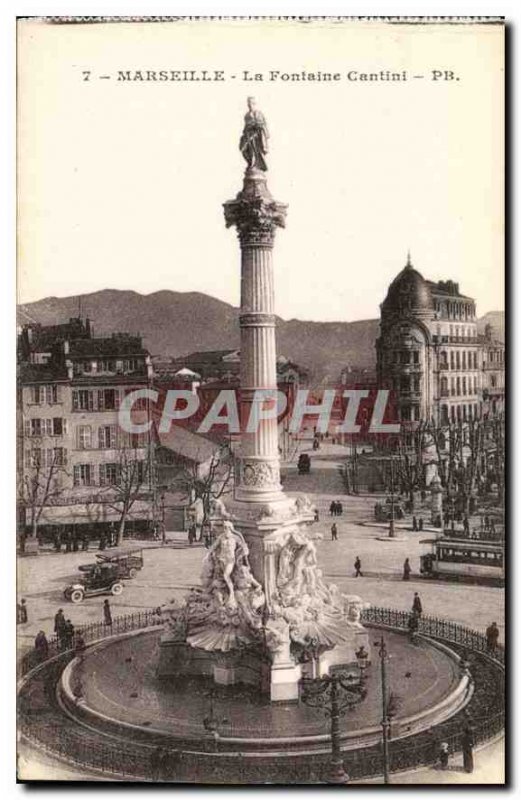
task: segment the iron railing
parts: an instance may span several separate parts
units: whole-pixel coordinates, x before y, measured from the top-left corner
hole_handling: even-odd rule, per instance
[[[20,693],[19,712],[20,730],[28,742],[82,770],[91,770],[109,775],[136,780],[189,782],[298,784],[321,783],[329,764],[329,755],[324,752],[288,755],[277,759],[259,759],[240,752],[220,754],[218,737],[204,736],[195,742],[193,736],[176,737],[176,741],[165,746],[164,740],[128,740],[123,747],[85,728],[77,729],[74,722],[63,714],[56,704],[54,688],[65,665],[74,655],[74,649],[60,650],[60,642],[53,636],[49,642],[48,659],[43,660],[30,653],[24,659],[23,674],[40,665],[26,681]],[[431,638],[446,642],[462,654],[473,654],[475,690],[470,702],[470,716],[475,744],[484,743],[504,730],[504,704],[502,684],[504,648],[500,645],[491,653],[485,636],[477,631],[440,618],[421,616],[418,631]],[[390,772],[396,772],[434,764],[438,759],[440,741],[447,742],[451,754],[461,752],[464,729],[469,721],[462,710],[454,717],[430,730],[402,739],[390,740],[389,745]],[[86,645],[109,636],[164,624],[159,608],[113,618],[112,625],[96,623],[76,629],[76,641],[80,633]],[[383,774],[383,757],[381,745],[344,752],[344,759],[347,770],[354,780]],[[409,612],[371,606],[362,613],[364,622],[400,630],[408,629]],[[233,732],[224,724],[221,734],[225,736]],[[157,757],[161,747],[162,757]]]

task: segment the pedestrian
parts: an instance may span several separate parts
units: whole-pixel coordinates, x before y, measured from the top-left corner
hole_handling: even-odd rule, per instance
[[[343,508],[342,503],[338,501],[337,504],[337,508],[338,516],[342,516],[343,512]]]
[[[161,539],[162,545],[166,545],[167,540],[166,537],[166,528],[165,523],[163,520],[160,524],[160,529]]]
[[[64,645],[63,649],[67,650],[72,649],[74,642],[74,626],[70,619],[67,619],[65,623],[63,635]]]
[[[485,531],[488,531],[489,527],[489,519],[488,515],[485,515],[484,520],[484,525]]]
[[[474,769],[473,753],[474,739],[473,732],[471,726],[468,724],[464,731],[462,738],[463,765],[465,772],[472,773]]]
[[[99,550],[102,551],[106,548],[106,542],[107,544],[106,536],[104,532],[102,532],[100,536],[99,545]]]
[[[487,627],[486,632],[487,652],[493,655],[497,649],[497,645],[499,636],[499,630],[496,622],[493,622]]]
[[[410,579],[411,568],[409,560],[409,558],[406,558],[403,565],[403,580],[405,581],[409,581]]]
[[[104,621],[105,625],[110,626],[112,625],[112,617],[110,604],[108,599],[104,599],[103,610]]]
[[[333,523],[331,527],[331,539],[332,541],[336,541],[338,537],[338,534],[337,527],[336,523]]]
[[[89,546],[89,531],[86,527],[82,532],[81,538],[82,546],[82,551],[87,551]]]
[[[465,536],[469,536],[470,534],[470,529],[469,520],[467,515],[465,515],[463,521],[463,527]]]
[[[414,644],[417,644],[417,635],[419,624],[419,618],[417,613],[413,612],[409,617],[408,623],[409,641]]]
[[[56,614],[54,618],[54,631],[57,638],[60,649],[64,649],[65,617],[64,616],[63,609],[60,608]]]
[[[58,553],[62,552],[61,551],[61,540],[60,535],[58,531],[55,531],[53,535],[53,542],[54,550]]]
[[[72,548],[73,552],[78,552],[79,546],[80,535],[76,528],[76,527],[73,528],[72,537]]]
[[[448,768],[449,754],[449,746],[447,742],[443,742],[440,744],[439,757],[440,765],[441,769],[445,770]]]
[[[36,636],[34,642],[34,646],[37,656],[37,658],[40,663],[46,661],[48,657],[49,653],[49,644],[46,636],[44,631],[40,630]]]
[[[314,522],[319,522],[319,511],[318,507],[315,506],[314,513]]]
[[[66,547],[65,552],[69,554],[72,550],[72,534],[70,530],[67,530],[65,534],[65,539]]]
[[[20,624],[24,624],[28,622],[28,615],[26,603],[26,599],[22,598],[20,603],[17,607],[18,615],[18,620]]]
[[[419,595],[418,592],[415,592],[414,595],[412,607],[412,611],[416,613],[419,616],[421,616],[423,610],[421,600]]]
[[[424,522],[422,517],[420,517],[418,521],[418,531],[423,531],[423,528]]]
[[[355,577],[363,577],[361,570],[361,561],[358,555],[354,563],[355,573]]]
[[[448,527],[449,519],[449,514],[447,510],[445,510],[443,516],[444,528]]]
[[[412,528],[413,532],[417,532],[418,529],[416,516],[414,515],[413,514],[412,521]]]
[[[331,501],[330,508],[329,506],[330,515],[333,516],[335,515],[336,507],[336,505],[334,501]]]

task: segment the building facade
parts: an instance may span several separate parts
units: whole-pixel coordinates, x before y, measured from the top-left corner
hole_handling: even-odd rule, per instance
[[[43,535],[61,526],[88,526],[94,533],[121,520],[124,500],[131,500],[126,524],[137,529],[148,527],[153,517],[153,471],[149,434],[130,434],[120,428],[118,417],[119,406],[125,395],[133,390],[149,386],[152,375],[149,355],[139,337],[122,334],[101,338],[94,337],[88,320],[72,319],[67,324],[53,326],[25,325],[20,334],[18,348],[18,469],[20,524]],[[143,404],[142,413],[148,414],[147,406]]]
[[[432,420],[439,425],[479,418],[489,407],[484,403],[490,395],[489,383],[494,382],[494,390],[504,385],[504,352],[500,359],[494,348],[504,351],[504,346],[492,339],[488,345],[478,334],[475,301],[460,292],[458,284],[450,280],[434,282],[425,279],[412,265],[408,256],[407,264],[390,285],[385,299],[381,306],[380,335],[376,342],[378,383],[393,390],[399,421],[411,424]],[[493,360],[489,362],[489,351]]]

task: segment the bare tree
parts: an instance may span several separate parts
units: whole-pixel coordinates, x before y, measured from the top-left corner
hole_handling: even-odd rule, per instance
[[[62,448],[45,449],[39,446],[34,448],[34,440],[31,449],[26,452],[26,465],[20,470],[18,485],[18,498],[20,506],[25,509],[27,523],[27,510],[29,514],[29,520],[32,538],[37,539],[38,525],[44,508],[54,505],[66,489],[63,478],[69,475],[65,468],[63,452]]]
[[[233,454],[228,443],[222,443],[207,462],[199,462],[196,458],[183,466],[179,474],[173,481],[173,487],[186,492],[192,501],[199,499],[202,504],[203,511],[202,530],[208,522],[214,501],[219,499],[230,492],[233,486],[234,464]]]

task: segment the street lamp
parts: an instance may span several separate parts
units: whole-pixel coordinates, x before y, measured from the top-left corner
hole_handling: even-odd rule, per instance
[[[388,695],[387,669],[388,654],[384,638],[382,635],[380,639],[374,643],[378,648],[378,654],[380,658],[381,668],[382,717],[382,735],[383,765],[384,783],[389,784],[389,749],[388,745],[390,737],[391,720],[396,710],[397,698],[392,692]]]
[[[340,747],[340,717],[357,704],[365,699],[367,693],[363,683],[364,674],[360,664],[362,660],[367,666],[367,656],[359,661],[360,671],[358,675],[338,669],[330,674],[316,679],[302,679],[302,689],[301,700],[310,707],[320,708],[331,720],[331,759],[328,783],[335,784],[346,784],[349,780],[349,775],[345,772]]]

